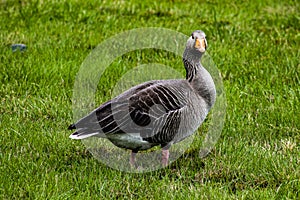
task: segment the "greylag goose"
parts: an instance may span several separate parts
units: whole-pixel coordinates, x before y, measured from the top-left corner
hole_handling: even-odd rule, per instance
[[[186,72],[186,79],[164,80],[159,80],[149,81],[135,86],[116,97],[106,102],[86,116],[68,127],[69,130],[76,129],[76,131],[69,136],[73,139],[84,139],[92,136],[106,138],[111,142],[118,147],[131,150],[130,162],[131,166],[135,164],[135,156],[138,151],[146,150],[159,145],[162,149],[162,165],[165,166],[168,164],[170,146],[181,141],[194,133],[204,120],[214,104],[216,97],[216,89],[212,78],[208,71],[201,65],[200,61],[207,48],[207,43],[204,31],[196,30],[191,35],[187,41],[186,47],[183,56],[183,61]]]

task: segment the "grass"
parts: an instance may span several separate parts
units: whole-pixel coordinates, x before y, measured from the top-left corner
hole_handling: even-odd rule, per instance
[[[147,1],[141,2],[133,1],[105,2],[76,0],[64,1],[19,1],[9,0],[0,2],[0,38],[0,82],[0,131],[0,162],[0,199],[103,199],[107,198],[138,199],[299,199],[300,193],[300,116],[299,99],[300,95],[299,78],[300,64],[299,1],[254,1],[250,3],[237,1],[214,1],[192,2],[188,1],[160,2]],[[81,142],[69,140],[66,128],[72,121],[72,108],[71,102],[73,85],[80,66],[91,50],[104,40],[123,31],[140,27],[163,27],[178,31],[188,35],[194,30],[201,29],[208,35],[209,53],[221,72],[226,90],[227,106],[226,122],[220,139],[211,154],[203,160],[198,157],[198,145],[196,141],[183,156],[165,169],[141,174],[124,173],[107,167],[92,157]],[[108,78],[98,87],[99,103],[107,99],[116,78],[138,64],[161,62],[177,63],[178,69],[183,71],[179,58],[163,52],[148,50],[142,50],[129,53],[116,60],[111,66],[114,70],[108,74]],[[29,48],[24,52],[12,52],[10,45],[23,42]]]

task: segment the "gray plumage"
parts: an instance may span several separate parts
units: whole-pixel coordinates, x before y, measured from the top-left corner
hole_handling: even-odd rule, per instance
[[[201,65],[200,60],[206,49],[207,45],[204,32],[200,31],[194,31],[188,41],[183,56],[183,61],[186,71],[186,79],[170,80],[158,80],[146,82],[130,89],[102,105],[74,124],[70,125],[68,129],[78,129],[69,137],[73,139],[83,139],[92,136],[106,138],[119,147],[132,150],[135,153],[141,150],[145,150],[153,147],[159,145],[166,150],[173,144],[181,141],[194,133],[203,122],[215,101],[216,95],[215,85],[208,71]],[[168,162],[168,153],[166,159]]]

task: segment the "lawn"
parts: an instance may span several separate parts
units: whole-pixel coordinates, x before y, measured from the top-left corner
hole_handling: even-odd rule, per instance
[[[0,2],[0,54],[0,101],[0,178],[0,199],[182,199],[299,199],[300,193],[300,80],[299,76],[300,68],[300,5],[298,1],[228,1],[204,1],[200,2],[184,1],[127,1],[109,2],[76,0],[62,1],[21,1],[9,0]],[[146,173],[128,173],[112,169],[95,159],[80,141],[73,141],[67,137],[72,133],[66,129],[73,122],[72,103],[73,88],[76,76],[83,61],[98,44],[115,35],[128,30],[143,27],[163,27],[189,35],[193,30],[201,29],[206,33],[209,47],[207,51],[220,71],[222,76],[227,100],[226,120],[220,138],[210,154],[204,159],[199,158],[199,140],[195,140],[185,154],[166,168]],[[128,71],[138,65],[152,63],[160,63],[171,66],[184,73],[180,57],[161,50],[145,49],[130,52],[118,58],[108,67],[105,78],[99,82],[96,100],[99,104],[109,99],[116,80]],[[27,50],[13,52],[10,45],[19,43],[26,44]],[[199,138],[206,130],[209,119],[197,133]]]

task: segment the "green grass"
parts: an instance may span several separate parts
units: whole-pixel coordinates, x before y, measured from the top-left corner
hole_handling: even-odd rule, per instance
[[[72,0],[68,1],[21,1],[9,0],[0,2],[0,54],[0,131],[0,199],[103,199],[107,198],[144,199],[300,199],[300,110],[299,99],[300,95],[299,64],[300,30],[299,1],[254,1],[250,3],[237,1],[205,1],[201,3],[191,1],[157,2],[149,1],[142,2],[127,1],[99,3],[95,1]],[[225,125],[220,139],[210,155],[202,160],[198,157],[199,145],[195,141],[186,154],[165,169],[141,174],[130,174],[111,169],[94,159],[81,142],[68,139],[70,132],[65,129],[72,121],[72,91],[75,78],[81,64],[92,49],[109,37],[124,31],[140,27],[163,27],[178,31],[188,35],[194,30],[201,29],[208,35],[209,53],[222,73],[227,99],[227,111]],[[109,98],[110,91],[117,77],[138,64],[147,64],[155,61],[165,64],[176,64],[177,69],[183,71],[179,58],[164,52],[148,50],[142,50],[129,53],[116,60],[111,66],[112,70],[99,88],[99,103]],[[10,45],[16,43],[24,43],[29,47],[24,53],[12,52]]]

